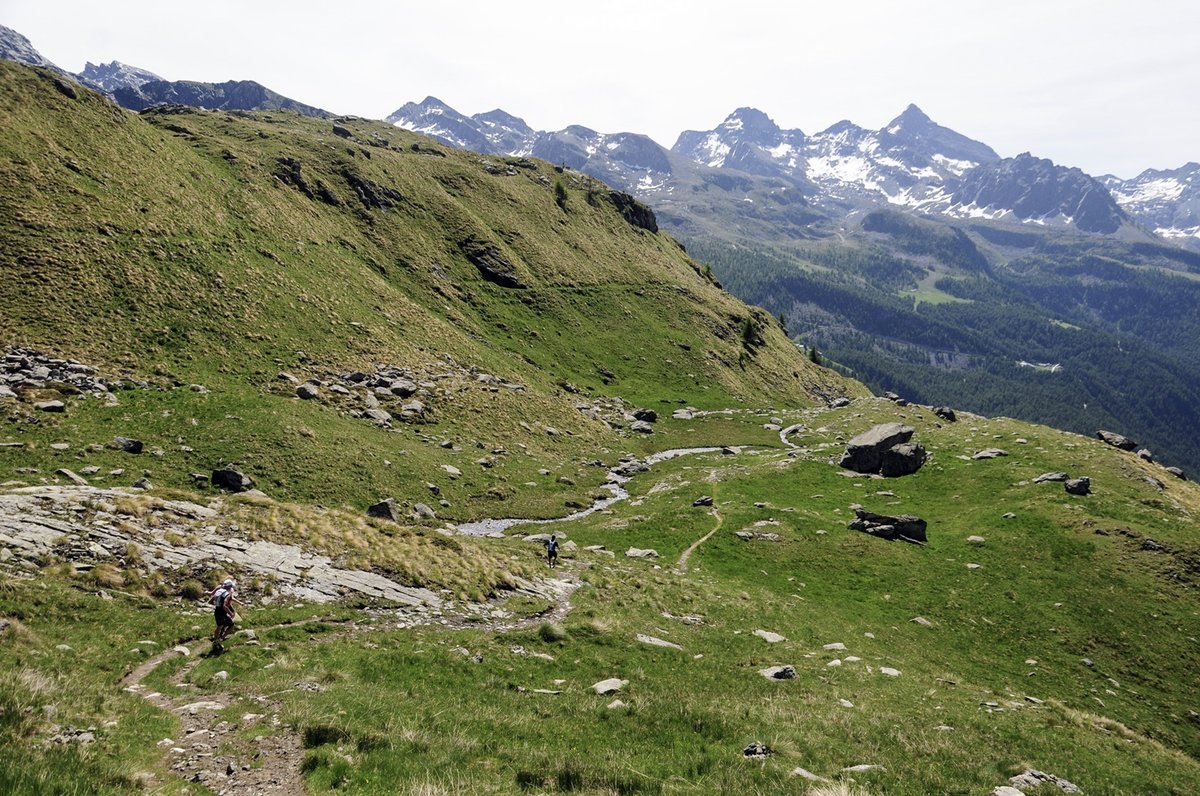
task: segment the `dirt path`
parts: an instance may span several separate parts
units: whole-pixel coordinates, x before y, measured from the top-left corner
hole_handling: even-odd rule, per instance
[[[187,662],[168,679],[172,687],[187,689],[189,674],[204,659],[235,652],[239,646],[259,644],[259,637],[277,629],[321,622],[344,625],[341,630],[322,637],[320,643],[337,642],[352,634],[436,624],[450,629],[467,628],[496,633],[564,619],[571,609],[570,598],[581,582],[570,572],[560,572],[538,583],[525,584],[521,591],[551,600],[551,608],[533,617],[490,617],[481,622],[471,611],[433,616],[402,610],[392,621],[364,623],[316,618],[241,631],[225,642],[226,651],[215,651],[209,639],[193,639],[149,658],[120,680],[119,685],[124,691],[139,695],[158,708],[180,716],[180,736],[160,741],[166,766],[186,782],[195,782],[222,796],[252,796],[260,793],[281,796],[304,796],[305,790],[300,770],[305,752],[300,735],[292,730],[281,732],[282,695],[297,690],[320,690],[320,685],[303,681],[280,693],[246,698],[223,689],[200,696],[170,696],[145,687],[144,680],[166,661],[186,656]],[[221,719],[217,713],[238,702],[245,706],[239,722]],[[239,736],[238,730],[260,725],[263,731],[248,742]]]
[[[689,560],[693,552],[702,544],[714,535],[721,527],[723,523],[723,518],[715,507],[710,514],[716,518],[716,523],[713,529],[689,546],[681,555],[674,569],[675,572],[682,574],[687,573]]]

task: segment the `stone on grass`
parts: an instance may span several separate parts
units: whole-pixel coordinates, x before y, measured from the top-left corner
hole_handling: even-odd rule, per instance
[[[712,506],[714,501],[712,496],[703,495],[693,501],[693,507],[699,507]]]
[[[847,649],[846,644],[839,642],[823,645],[823,649],[827,651],[843,651]]]
[[[1069,476],[1066,472],[1056,471],[1042,474],[1033,479],[1034,483],[1055,482],[1062,482],[1067,480]]]
[[[392,498],[387,498],[368,507],[367,512],[368,516],[399,523],[402,515],[396,501]]]
[[[785,637],[779,634],[769,631],[757,629],[752,632],[753,634],[761,638],[768,643],[777,643],[786,641]]]
[[[619,699],[615,699],[606,706],[608,710],[613,710],[625,707],[625,703]]]
[[[910,621],[921,626],[930,628],[934,626],[932,622],[926,618],[922,616],[917,616],[910,620]]]
[[[1008,456],[1007,452],[998,448],[990,448],[979,451],[971,457],[974,460],[984,460]]]
[[[801,767],[795,767],[791,772],[791,776],[797,776],[811,782],[827,782],[828,780]]]
[[[893,668],[889,667],[881,667],[879,671],[883,674],[890,677],[899,677],[901,674],[901,672]]]
[[[212,485],[230,492],[244,492],[254,488],[255,484],[254,480],[248,476],[232,468],[215,469],[210,476]]]
[[[847,523],[850,529],[861,531],[888,540],[900,540],[915,543],[924,543],[927,539],[927,522],[920,518],[912,515],[889,516],[876,514],[857,506],[853,508],[857,518]]]
[[[423,503],[417,503],[414,507],[414,512],[418,518],[427,520],[436,519],[436,514],[432,508]]]
[[[1170,473],[1178,478],[1182,480],[1188,480],[1183,470],[1178,467],[1173,466],[1169,466],[1164,468],[1166,472]]]
[[[1010,786],[997,786],[991,791],[990,796],[1025,796],[1024,792]]]
[[[759,674],[768,679],[775,680],[788,680],[797,678],[796,671],[794,667],[790,665],[784,665],[765,668],[759,670]]]
[[[889,478],[906,476],[917,472],[927,460],[926,450],[920,445],[915,443],[905,443],[892,446],[881,454],[879,474]]]
[[[972,535],[967,538],[966,542],[973,544],[982,544],[986,541],[984,537],[976,535]]]
[[[1082,793],[1081,789],[1066,779],[1034,769],[1027,769],[1026,771],[1013,777],[1009,781],[1011,786],[1020,790],[1031,790],[1036,789],[1045,782],[1058,787],[1063,793]]]
[[[628,684],[627,680],[616,678],[609,678],[593,684],[591,688],[597,695],[605,695],[615,693]]]
[[[632,547],[627,550],[625,556],[633,558],[659,558],[659,553],[653,549],[643,549]]]
[[[635,637],[638,642],[649,645],[683,651],[683,649],[680,645],[649,635],[638,633]]]
[[[1137,443],[1119,434],[1113,432],[1102,430],[1097,431],[1097,438],[1106,443],[1121,450],[1132,451],[1138,447]]]
[[[461,477],[462,471],[452,465],[444,464],[439,467],[453,479],[457,479]]]
[[[933,408],[933,413],[940,418],[949,422],[956,422],[957,418],[955,412],[949,406],[941,406]]]
[[[65,411],[65,405],[62,401],[54,400],[47,401],[35,402],[33,405],[34,409],[38,411],[53,413],[61,413]]]
[[[1077,495],[1088,495],[1090,492],[1090,480],[1087,476],[1083,476],[1073,479],[1069,479],[1063,483],[1065,490],[1068,494]]]
[[[774,750],[762,742],[756,741],[744,748],[743,752],[743,756],[747,758],[764,759],[775,754]]]
[[[305,383],[296,387],[295,392],[296,396],[303,400],[311,400],[319,398],[320,393],[316,385]]]
[[[74,484],[80,486],[88,486],[89,482],[81,476],[66,468],[60,468],[55,471],[55,474],[65,478]]]
[[[630,425],[630,430],[638,433],[647,434],[652,434],[654,430],[653,426],[648,422],[641,420],[635,420]]]

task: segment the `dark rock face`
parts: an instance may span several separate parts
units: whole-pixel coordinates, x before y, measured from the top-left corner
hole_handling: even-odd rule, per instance
[[[367,210],[377,209],[384,211],[390,210],[394,205],[404,201],[404,196],[393,189],[374,183],[347,169],[341,173],[351,189]]]
[[[232,468],[216,469],[211,473],[211,483],[217,487],[232,492],[243,492],[254,488],[255,484],[252,478]]]
[[[1090,494],[1090,480],[1087,476],[1083,476],[1073,479],[1069,479],[1064,482],[1065,491],[1069,494],[1082,496]]]
[[[1166,472],[1170,473],[1178,478],[1184,480],[1188,480],[1183,470],[1177,467],[1171,466],[1164,468]]]
[[[633,413],[634,418],[638,420],[644,421],[649,423],[653,423],[657,421],[658,415],[656,411],[652,409],[636,409]]]
[[[656,217],[652,210],[626,193],[613,191],[608,194],[610,200],[624,219],[634,226],[655,233],[659,232]]]
[[[889,516],[876,514],[859,507],[854,507],[856,518],[847,525],[851,529],[861,531],[888,540],[898,540],[916,543],[923,543],[927,541],[927,521],[912,515]]]
[[[923,465],[927,458],[927,453],[921,445],[913,443],[896,445],[883,452],[881,457],[880,474],[886,477],[900,477],[916,473]]]
[[[1113,233],[1130,219],[1120,208],[1104,186],[1078,169],[1057,166],[1050,161],[1025,154],[985,164],[965,173],[953,196],[954,204],[1009,208],[1020,220],[1070,218],[1077,227],[1088,232]]]
[[[253,81],[230,81],[220,84],[191,81],[176,81],[154,80],[135,86],[127,85],[116,88],[111,95],[121,105],[129,110],[142,111],[155,105],[178,104],[214,110],[279,111],[291,111],[304,116],[329,119],[333,114],[318,108],[301,103],[279,94]]]
[[[847,445],[847,449],[838,462],[839,466],[857,472],[866,474],[880,472],[884,453],[895,446],[908,443],[914,433],[914,429],[897,423],[880,424],[851,439]]]
[[[495,245],[472,236],[460,243],[460,248],[469,261],[479,270],[484,279],[506,288],[523,289],[528,288],[518,277],[516,266],[504,257]]]
[[[1133,451],[1138,447],[1137,443],[1119,434],[1113,432],[1102,430],[1097,431],[1097,438],[1112,446],[1122,450]]]

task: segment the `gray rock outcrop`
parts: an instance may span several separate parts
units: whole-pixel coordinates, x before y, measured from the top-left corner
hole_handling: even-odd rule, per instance
[[[1138,447],[1137,443],[1117,433],[1103,430],[1097,430],[1097,438],[1106,443],[1121,450],[1133,451]]]
[[[213,486],[231,492],[244,492],[254,488],[255,484],[253,479],[237,470],[232,468],[221,468],[213,471],[210,479]]]
[[[1069,494],[1082,496],[1090,494],[1090,480],[1087,476],[1083,476],[1073,479],[1069,479],[1064,482],[1065,491]]]
[[[848,523],[848,527],[884,539],[923,543],[927,541],[927,524],[925,520],[912,515],[889,516],[876,514],[859,507],[854,507],[856,518]]]

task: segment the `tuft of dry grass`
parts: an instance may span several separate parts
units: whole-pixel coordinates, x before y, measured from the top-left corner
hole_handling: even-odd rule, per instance
[[[808,796],[870,796],[868,791],[858,786],[850,784],[844,781],[835,782],[817,785],[808,791]]]

